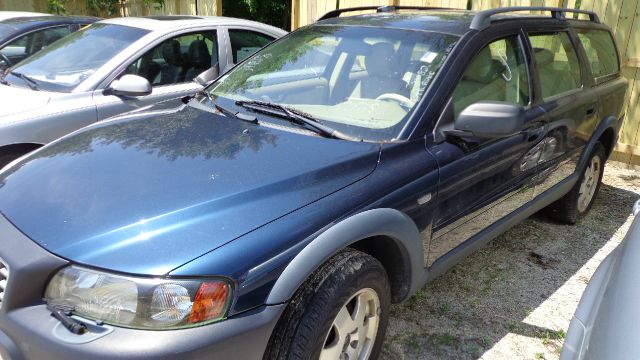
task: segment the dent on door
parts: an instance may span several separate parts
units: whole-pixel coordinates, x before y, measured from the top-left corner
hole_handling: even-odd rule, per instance
[[[532,199],[533,193],[531,178],[535,172],[535,167],[529,167],[527,158],[532,156],[527,149],[533,144],[538,145],[540,131],[533,135],[525,132],[497,142],[473,153],[466,154],[459,159],[441,167],[441,187],[438,194],[439,202],[440,221],[435,224],[425,265],[430,267],[438,259]]]

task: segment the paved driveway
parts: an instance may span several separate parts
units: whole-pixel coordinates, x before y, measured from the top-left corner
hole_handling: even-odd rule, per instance
[[[558,359],[566,331],[584,289],[598,265],[622,239],[631,222],[631,209],[634,201],[640,197],[640,171],[624,169],[619,163],[608,163],[600,193],[589,215],[575,227],[559,224],[541,214],[537,214],[507,232],[426,287],[410,300],[393,308],[382,359]]]

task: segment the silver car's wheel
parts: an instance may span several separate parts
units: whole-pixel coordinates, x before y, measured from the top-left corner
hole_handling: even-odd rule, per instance
[[[372,351],[379,325],[380,301],[376,292],[373,289],[367,288],[359,291],[345,304],[342,307],[335,318],[325,339],[325,344],[320,354],[320,360],[364,360],[368,359]]]
[[[602,163],[602,159],[597,154],[591,158],[589,166],[585,170],[582,182],[580,185],[577,205],[579,213],[582,213],[586,211],[593,198],[597,188],[600,178]]]

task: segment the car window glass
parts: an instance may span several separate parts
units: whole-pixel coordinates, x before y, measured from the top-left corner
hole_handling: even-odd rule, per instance
[[[6,45],[0,52],[4,55],[11,57],[14,63],[25,58],[30,55],[46,47],[55,41],[67,35],[71,32],[68,26],[62,26],[60,27],[50,28],[30,33],[15,40]]]
[[[555,95],[561,94],[581,87],[582,83],[578,58],[573,45],[567,32],[559,32],[550,34],[533,34],[529,35],[535,59],[536,68],[540,81],[542,96],[545,100]]]
[[[228,29],[234,64],[240,62],[274,40],[274,38],[254,31],[234,29]]]
[[[258,100],[281,104],[306,113],[346,133],[372,140],[385,140],[394,138],[403,127],[418,102],[429,86],[457,41],[457,37],[439,33],[361,26],[312,26],[297,31],[266,47],[219,78],[209,89],[213,98],[224,106],[237,106],[236,100]],[[415,48],[421,54],[417,62],[411,62],[411,56]]]
[[[613,74],[619,73],[619,65],[616,50],[613,43],[613,40],[609,32],[604,30],[593,30],[579,29],[578,36],[584,48],[589,61],[593,76],[597,78]]]
[[[124,74],[138,75],[144,77],[154,86],[168,85],[193,81],[196,76],[218,63],[218,49],[215,31],[207,31],[177,36],[164,41],[131,63]]]
[[[455,118],[468,106],[483,100],[503,101],[526,106],[529,102],[529,85],[526,65],[524,58],[522,43],[517,35],[495,41],[486,46],[475,56],[464,72],[462,78],[454,90],[452,102],[454,107]]]
[[[147,34],[149,30],[126,26],[104,23],[97,23],[75,32],[51,44],[41,51],[13,67],[12,71],[27,75],[35,81],[40,89],[52,91],[69,92],[129,46]],[[4,79],[19,86],[25,86],[24,81],[10,73]]]

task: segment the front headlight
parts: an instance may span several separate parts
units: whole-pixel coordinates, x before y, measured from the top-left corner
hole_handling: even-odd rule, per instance
[[[142,329],[174,329],[195,326],[220,320],[225,317],[232,298],[230,282],[221,278],[193,279],[168,279],[140,278],[110,274],[73,266],[69,266],[59,271],[50,281],[45,292],[45,300],[50,304],[71,308],[75,314],[114,325]]]

